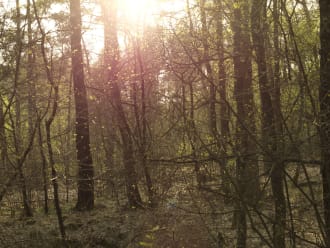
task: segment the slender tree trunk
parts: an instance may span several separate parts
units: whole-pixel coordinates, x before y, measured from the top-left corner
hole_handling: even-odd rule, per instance
[[[71,115],[72,111],[72,80],[70,80],[68,96],[68,103],[67,122],[67,129],[69,133],[68,137],[66,137],[66,146],[68,150],[71,149],[72,145],[72,141],[71,137],[72,131],[72,119]],[[68,152],[65,156],[65,178],[66,196],[66,200],[67,204],[69,202],[70,188],[70,165],[72,164],[71,162],[70,155]]]
[[[254,104],[253,97],[252,81],[251,46],[248,23],[249,3],[242,1],[238,1],[238,6],[234,8],[232,24],[234,48],[234,56],[233,60],[234,64],[235,88],[234,94],[237,106],[237,122],[236,126],[237,132],[237,142],[236,146],[238,157],[236,162],[237,184],[239,199],[237,203],[237,247],[242,248],[246,247],[247,228],[246,219],[246,205],[254,202],[259,191],[258,169],[255,143],[252,136],[255,132],[255,123],[253,111]]]
[[[330,141],[330,42],[329,44],[330,36],[330,20],[329,16],[330,10],[330,2],[327,0],[319,0],[320,10],[320,36],[321,48],[320,53],[321,57],[320,62],[320,87],[319,91],[320,111],[320,130],[321,152],[321,156],[322,162],[321,171],[323,186],[323,200],[324,210],[325,226],[326,240],[325,241],[326,247],[330,247],[330,145],[329,147]]]
[[[197,155],[197,132],[195,122],[195,108],[194,91],[193,82],[188,82],[189,88],[189,104],[190,102],[189,111],[189,120],[186,120],[188,128],[187,129],[187,133],[190,144],[192,151],[192,158],[195,160],[194,165],[194,169],[197,181],[198,187],[202,186],[202,182],[201,178],[202,178],[200,170],[200,163],[198,162]],[[186,7],[189,20],[189,27],[190,35],[194,37],[194,29],[191,12],[190,7],[190,1],[186,0]],[[181,75],[181,80],[183,84],[185,83],[184,79]],[[182,92],[185,93],[185,91]]]
[[[28,89],[28,110],[29,116],[28,114],[29,133],[31,134],[33,130],[33,122],[35,121],[36,117],[36,94],[35,83],[33,79],[34,71],[34,49],[33,45],[32,28],[31,4],[30,0],[27,0],[27,5],[28,37],[28,41],[27,62],[27,78],[26,78]]]
[[[117,81],[118,79],[118,66],[120,54],[119,53],[119,47],[117,34],[116,17],[116,0],[106,2],[102,5],[104,17],[104,26],[105,46],[104,62],[106,83],[110,86],[110,94],[113,102],[120,134],[123,144],[123,160],[125,171],[126,191],[129,205],[132,207],[142,207],[142,202],[137,182],[137,174],[135,168],[136,162],[134,156],[133,142],[131,132],[122,103],[121,96],[121,91]]]
[[[102,131],[102,135],[103,147],[105,153],[106,163],[106,179],[108,191],[109,190],[113,192],[117,195],[117,192],[115,188],[115,182],[112,181],[112,175],[111,173],[114,168],[115,162],[115,155],[114,157],[115,150],[115,146],[116,132],[113,128],[114,124],[113,111],[108,111],[104,114],[102,111],[103,108],[99,108],[99,117],[101,120],[103,115],[103,122],[105,127]],[[109,103],[108,99],[104,98],[101,99],[102,106],[106,106],[109,109],[111,109],[111,105]]]
[[[188,131],[188,135],[192,151],[192,156],[195,161],[194,163],[194,167],[195,173],[197,177],[197,182],[200,187],[202,182],[201,183],[200,163],[198,162],[197,153],[197,133],[195,119],[195,108],[194,91],[193,82],[189,82],[189,104],[190,102],[189,111]]]
[[[224,158],[221,159],[221,169],[222,185],[224,192],[226,196],[230,196],[230,182],[228,173],[226,154],[227,156],[227,143],[229,139],[230,132],[229,125],[229,110],[227,104],[227,79],[225,63],[224,48],[223,20],[223,0],[214,0],[216,8],[216,21],[217,43],[218,65],[218,84],[220,99],[220,126],[221,136],[222,140],[220,148],[220,156]]]
[[[274,88],[274,93],[273,95],[274,99],[273,104],[274,102],[274,113],[276,120],[275,119],[277,133],[282,135],[283,133],[282,117],[281,110],[281,97],[280,76],[280,57],[279,36],[279,21],[280,23],[279,15],[279,11],[278,0],[273,0],[273,21],[274,25],[273,29],[274,35],[273,41],[274,45],[274,76],[273,80]],[[279,140],[277,140],[277,142],[281,141],[282,144],[282,139]]]
[[[92,157],[90,149],[89,119],[87,95],[84,78],[83,59],[81,42],[82,38],[81,27],[82,23],[81,18],[80,0],[70,0],[70,19],[72,32],[71,35],[71,48],[72,68],[74,91],[76,118],[75,126],[76,130],[76,145],[78,165],[78,198],[76,206],[76,210],[91,210],[94,206],[94,171]]]
[[[1,145],[0,152],[0,161],[1,165],[0,168],[1,172],[0,174],[0,178],[5,175],[3,172],[7,171],[7,142],[5,128],[4,129],[5,122],[5,118],[3,110],[3,100],[1,94],[0,97],[0,147]]]
[[[177,76],[180,80],[182,84],[181,90],[182,92],[182,104],[183,122],[191,149],[191,154],[192,158],[194,161],[194,169],[197,181],[197,183],[199,187],[203,186],[202,183],[203,180],[200,171],[200,163],[198,160],[197,148],[198,144],[198,140],[196,127],[195,120],[195,110],[194,89],[193,84],[194,83],[189,80],[185,81],[184,76],[182,75],[177,75]],[[189,92],[189,98],[185,95],[187,95],[186,88],[186,83],[188,86]],[[186,103],[186,99],[188,98],[189,100],[189,106],[187,109]],[[187,113],[186,114],[188,108],[189,112]],[[183,141],[185,145],[185,140],[183,140]]]
[[[47,163],[46,157],[44,152],[42,134],[41,127],[41,123],[39,123],[38,130],[38,138],[39,150],[42,162],[42,174],[43,182],[44,200],[44,210],[45,214],[48,214],[49,210],[48,203],[48,188]]]
[[[21,190],[23,202],[24,212],[24,216],[28,217],[32,217],[33,216],[32,209],[31,209],[27,193],[27,190],[25,178],[23,172],[23,168],[21,167],[18,168],[19,173],[19,177]],[[18,161],[17,163],[19,163]]]
[[[58,103],[58,86],[54,86],[54,98],[53,103],[52,112],[50,116],[47,120],[45,124],[46,130],[46,136],[47,144],[49,159],[49,163],[51,168],[52,182],[54,192],[53,193],[54,199],[54,203],[57,216],[59,225],[59,227],[62,239],[65,242],[66,237],[63,219],[62,215],[62,211],[60,205],[60,201],[58,191],[59,185],[58,187],[58,182],[57,173],[55,167],[55,163],[54,158],[53,149],[51,141],[51,126],[55,117],[57,111]]]
[[[141,119],[142,123],[140,150],[141,158],[141,162],[144,172],[146,183],[148,193],[149,203],[152,207],[155,204],[154,197],[153,185],[151,177],[149,168],[147,162],[147,122],[146,111],[147,113],[146,104],[146,97],[145,76],[144,77],[145,72],[141,53],[141,47],[139,41],[137,41],[136,53],[138,65],[139,67],[139,71],[141,86]]]
[[[34,9],[35,15],[41,35],[41,42],[40,47],[45,70],[46,71],[47,79],[51,87],[51,89],[48,102],[48,106],[52,106],[50,115],[45,122],[46,136],[46,140],[48,151],[49,158],[49,162],[51,169],[51,173],[52,177],[51,180],[53,187],[54,204],[59,226],[60,231],[63,243],[66,245],[65,242],[66,237],[61,208],[60,205],[60,201],[58,191],[58,181],[56,169],[51,138],[51,126],[54,120],[57,113],[59,97],[59,87],[57,82],[55,82],[51,70],[48,60],[45,48],[46,33],[44,31],[41,24],[41,20],[39,17],[36,5],[35,0],[32,0]],[[41,134],[40,128],[42,124],[38,123],[39,131],[39,141],[41,144],[41,150],[42,148],[42,140],[40,140]]]
[[[17,156],[16,162],[19,166],[20,161],[19,160],[19,156],[22,151],[22,142],[21,137],[22,139],[21,126],[21,104],[20,93],[18,89],[16,89],[15,101],[15,112],[16,116],[15,123],[15,128],[14,126],[15,132],[14,137],[15,149]],[[16,62],[15,79],[16,88],[18,83],[19,79],[21,64],[21,57],[22,41],[21,20],[21,16],[20,1],[16,0],[16,43],[17,47],[16,54]],[[18,172],[23,202],[24,212],[24,216],[30,217],[33,215],[29,203],[27,192],[27,188],[22,165],[18,167]]]
[[[142,207],[142,202],[137,182],[137,174],[135,168],[136,161],[135,163],[133,146],[133,142],[130,129],[128,125],[127,121],[123,107],[121,103],[121,95],[119,87],[116,81],[112,81],[113,87],[111,93],[112,99],[115,105],[115,110],[117,113],[117,120],[123,144],[123,160],[125,171],[126,191],[128,199],[128,202],[131,207]]]
[[[275,116],[270,93],[272,89],[268,77],[265,52],[265,31],[266,33],[264,14],[266,10],[266,0],[253,0],[251,8],[251,23],[253,43],[256,56],[256,61],[258,69],[258,78],[259,84],[262,114],[262,131],[264,150],[264,161],[266,170],[270,171],[271,183],[273,194],[274,204],[275,210],[273,232],[273,243],[275,248],[281,248],[285,247],[286,207],[283,180],[283,170],[277,147],[277,136],[275,124]]]
[[[15,109],[16,107],[16,116],[15,133],[14,137],[15,141],[15,150],[18,157],[20,153],[21,153],[22,149],[21,130],[21,106],[18,94],[16,97]],[[18,173],[21,190],[23,203],[24,211],[24,216],[28,217],[32,217],[33,216],[28,197],[27,192],[27,187],[23,169],[23,166],[18,166]],[[19,158],[16,159],[16,163],[17,165],[20,163]]]
[[[208,81],[209,85],[209,92],[210,96],[209,101],[209,118],[211,134],[213,135],[213,139],[216,140],[218,136],[217,126],[216,105],[216,86],[213,79],[213,73],[210,61],[210,51],[208,39],[208,30],[206,16],[205,4],[205,0],[200,0],[199,6],[200,8],[200,15],[202,27],[202,32],[203,54],[203,60],[206,71],[205,75]]]
[[[35,63],[35,52],[33,39],[32,34],[33,34],[32,27],[33,17],[31,13],[31,1],[27,0],[26,7],[27,29],[28,40],[27,55],[27,60],[26,69],[27,73],[26,78],[26,84],[28,88],[28,129],[30,136],[33,131],[34,126],[34,122],[36,121],[37,106],[36,105],[36,89],[34,77]],[[33,148],[27,161],[28,162],[27,167],[29,168],[28,175],[32,175],[33,171],[39,170],[38,165],[35,161],[37,160],[36,156],[37,154]],[[31,185],[37,185],[41,182],[37,179],[30,179]],[[31,188],[28,192],[31,194]],[[29,195],[30,200],[31,199],[31,195]]]

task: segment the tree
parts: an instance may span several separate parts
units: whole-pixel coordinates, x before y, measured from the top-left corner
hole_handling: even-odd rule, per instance
[[[4,125],[5,125],[3,110],[3,99],[1,95],[0,98],[0,144],[1,146],[0,157],[1,155],[0,159],[2,167],[5,170],[7,167],[7,161],[6,163],[7,157],[7,150],[6,137]],[[3,174],[0,175],[3,176]]]
[[[52,74],[50,63],[48,61],[45,49],[45,43],[46,35],[42,27],[38,14],[35,1],[33,0],[33,4],[36,18],[41,35],[41,52],[46,73],[47,79],[51,87],[49,98],[48,106],[51,106],[51,110],[49,115],[45,122],[46,136],[46,140],[48,151],[49,162],[51,170],[52,182],[53,188],[54,204],[58,220],[59,227],[61,236],[64,243],[66,237],[61,207],[60,206],[59,192],[59,188],[57,172],[55,166],[55,162],[52,142],[51,137],[51,128],[55,118],[58,110],[59,92],[59,83],[55,82],[54,78]],[[41,134],[41,130],[40,123],[38,123],[39,141],[40,148],[42,151],[42,145],[40,145]],[[45,192],[45,201],[48,201],[47,196]],[[43,161],[45,158],[43,157],[43,153],[41,150],[41,154]],[[45,204],[45,208],[47,211],[48,204]],[[45,173],[45,168],[43,168],[43,173]],[[45,174],[44,177],[45,180]]]
[[[81,30],[82,21],[81,20],[81,15],[80,0],[70,0],[70,21],[72,30],[71,35],[71,47],[72,69],[74,93],[76,117],[76,121],[75,125],[76,131],[76,145],[78,165],[79,170],[78,177],[78,198],[76,206],[77,210],[91,210],[94,206],[94,173],[92,157],[90,149],[89,118],[87,95],[84,79],[84,73],[81,40],[82,35]]]
[[[253,43],[256,56],[256,61],[258,69],[258,77],[260,93],[262,124],[262,138],[264,162],[266,171],[270,173],[271,183],[274,201],[275,211],[273,233],[273,241],[274,247],[285,247],[286,208],[283,181],[284,172],[283,164],[279,157],[275,119],[275,113],[271,96],[271,92],[272,88],[269,80],[267,68],[265,44],[266,24],[265,16],[266,10],[266,1],[262,0],[253,0],[251,8],[251,27]]]
[[[21,108],[21,103],[20,92],[18,89],[18,83],[20,74],[21,64],[21,59],[23,43],[23,33],[21,29],[21,12],[20,1],[16,0],[16,37],[17,51],[16,49],[17,54],[16,58],[15,83],[17,87],[15,97],[15,109],[16,113],[15,120],[15,129],[14,142],[15,148],[17,155],[21,154],[22,150],[23,150],[22,145],[22,131]],[[24,210],[24,215],[28,217],[32,217],[33,215],[30,205],[27,193],[27,187],[23,169],[23,167],[19,165],[18,170],[18,174],[19,176],[22,195]],[[20,162],[18,156],[15,163],[19,164]]]
[[[224,1],[220,0],[214,0],[215,8],[216,16],[215,14],[216,22],[216,28],[217,38],[216,42],[218,59],[218,84],[220,100],[220,134],[222,140],[220,150],[221,148],[220,156],[224,158],[221,159],[222,173],[222,183],[224,190],[224,192],[228,197],[230,192],[228,174],[228,162],[225,158],[228,152],[228,144],[230,132],[229,125],[229,120],[230,120],[228,104],[227,93],[227,86],[228,82],[227,77],[225,62],[225,50],[224,43],[225,39],[224,34],[224,27],[223,23],[224,13],[223,6],[224,8]]]
[[[234,93],[237,106],[237,117],[236,130],[237,142],[236,146],[237,152],[236,168],[237,174],[237,232],[237,247],[242,248],[246,247],[247,224],[246,221],[246,208],[247,204],[255,203],[256,195],[259,191],[258,172],[258,168],[256,156],[256,146],[254,138],[255,129],[254,110],[254,104],[252,82],[252,64],[251,42],[249,32],[248,18],[249,10],[249,3],[244,1],[236,1],[233,11],[233,16],[231,22],[233,33],[233,58],[234,66],[235,88]]]
[[[147,91],[146,87],[145,72],[141,50],[141,45],[139,40],[137,40],[135,46],[136,51],[134,56],[136,57],[136,61],[134,67],[139,67],[134,70],[139,71],[140,81],[141,87],[140,85],[141,91],[141,121],[140,118],[138,104],[136,100],[137,96],[137,89],[136,84],[133,90],[134,91],[135,105],[135,110],[136,120],[138,131],[138,143],[140,155],[140,159],[141,163],[144,173],[147,189],[148,195],[148,201],[150,206],[154,206],[156,203],[154,198],[154,194],[153,185],[151,177],[149,168],[147,162],[147,157],[148,159],[147,152],[148,141],[147,132],[147,105],[146,101],[147,101],[146,91]]]
[[[104,38],[105,36],[104,45],[104,63],[106,83],[110,86],[110,94],[115,110],[117,122],[123,145],[123,158],[127,197],[129,206],[135,208],[143,206],[137,182],[137,176],[135,167],[136,161],[135,163],[132,134],[128,122],[123,106],[122,101],[121,90],[118,83],[119,63],[120,56],[117,32],[117,24],[116,15],[117,11],[116,7],[117,1],[113,0],[103,4],[104,26]]]

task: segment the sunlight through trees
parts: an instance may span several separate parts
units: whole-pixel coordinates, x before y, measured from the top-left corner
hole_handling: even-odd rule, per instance
[[[325,0],[283,0],[140,0],[0,0],[0,247],[115,247],[276,247],[330,247],[329,82],[329,29],[329,3]]]

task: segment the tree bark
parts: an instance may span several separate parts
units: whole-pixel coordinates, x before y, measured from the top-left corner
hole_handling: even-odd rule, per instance
[[[75,128],[76,130],[76,145],[78,165],[79,170],[78,175],[78,198],[76,206],[76,210],[91,210],[94,206],[94,171],[92,157],[90,149],[89,118],[87,94],[84,78],[83,59],[81,41],[82,37],[81,28],[82,23],[81,18],[80,0],[70,0],[70,19],[72,32],[71,35],[71,47],[72,69],[74,91],[76,118]]]

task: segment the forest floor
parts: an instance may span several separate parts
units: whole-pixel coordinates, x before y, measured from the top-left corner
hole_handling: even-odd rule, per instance
[[[75,212],[70,204],[62,206],[64,221],[67,237],[67,242],[69,247],[125,247],[129,248],[138,247],[194,247],[198,248],[203,247],[216,247],[216,234],[207,226],[205,217],[200,211],[195,212],[193,208],[186,209],[176,204],[180,203],[173,201],[166,204],[155,209],[118,209],[115,201],[103,199],[97,201],[95,209],[90,212]],[[52,208],[50,212],[47,216],[40,210],[34,212],[34,218],[9,217],[0,217],[0,247],[64,247],[60,238],[56,215]]]
[[[19,209],[14,216],[10,211],[4,212],[4,205],[0,206],[0,247],[49,248],[55,247],[92,248],[96,247],[123,248],[141,248],[145,247],[164,248],[212,248],[235,247],[236,228],[233,219],[234,210],[232,203],[225,204],[221,195],[217,190],[205,190],[183,184],[172,188],[156,208],[132,209],[125,207],[124,193],[119,194],[124,198],[118,199],[114,197],[100,197],[96,200],[95,209],[89,212],[78,212],[73,210],[74,201],[67,203],[62,202],[62,209],[67,239],[65,247],[61,241],[56,214],[52,205],[48,215],[43,214],[43,208],[35,208],[33,218],[24,218],[18,215]],[[292,200],[292,214],[291,218],[295,227],[296,242],[295,247],[320,247],[316,245],[320,237],[311,206],[299,197],[298,191],[294,195],[298,196]],[[248,247],[256,248],[271,247],[265,244],[270,240],[271,230],[271,220],[268,216],[272,216],[273,204],[270,195],[262,201],[257,212],[249,208],[248,227]],[[258,215],[259,210],[265,218],[266,223],[262,222]],[[291,247],[291,235],[288,230],[288,247]],[[253,220],[253,229],[251,224]]]

